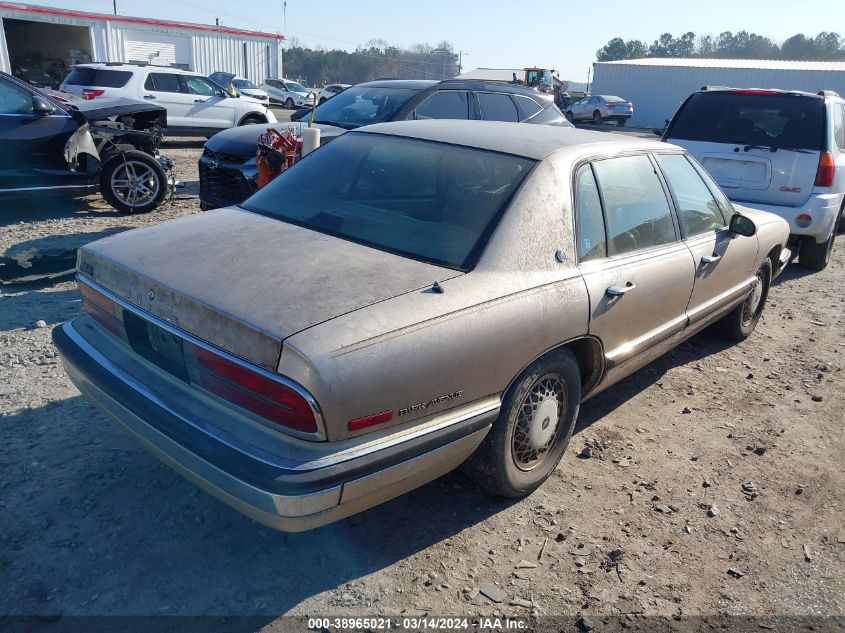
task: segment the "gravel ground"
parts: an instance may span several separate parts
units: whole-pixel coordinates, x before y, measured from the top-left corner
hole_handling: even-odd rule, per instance
[[[281,615],[563,614],[597,619],[617,613],[676,615],[725,614],[842,616],[845,612],[845,484],[843,279],[845,271],[845,237],[839,238],[830,267],[815,275],[793,265],[776,284],[756,333],[740,345],[730,345],[704,332],[582,407],[578,431],[554,476],[531,497],[514,502],[491,499],[455,473],[358,516],[309,533],[285,535],[260,526],[202,492],[159,463],[97,413],[67,380],[50,341],[50,328],[80,312],[72,282],[0,288],[0,588],[0,615],[253,615],[272,630]],[[172,203],[148,216],[119,215],[96,199],[5,209],[0,224],[0,254],[88,240],[119,230],[198,212],[196,161],[203,143],[189,139],[171,139],[162,151],[177,161],[177,176],[186,183]]]

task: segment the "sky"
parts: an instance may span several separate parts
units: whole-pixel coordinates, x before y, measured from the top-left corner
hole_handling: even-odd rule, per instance
[[[585,81],[596,52],[611,38],[640,39],[649,44],[665,31],[677,36],[690,30],[699,35],[746,30],[780,41],[798,32],[814,35],[823,30],[838,30],[845,36],[845,0],[709,0],[705,1],[611,0],[568,2],[561,0],[535,0],[523,3],[494,0],[429,0],[409,2],[400,0],[288,0],[285,21],[282,0],[146,0],[28,0],[32,4],[108,13],[112,13],[114,1],[120,14],[213,24],[216,17],[225,26],[282,33],[308,47],[352,49],[374,38],[405,46],[421,43],[451,42],[456,51],[464,51],[462,58],[464,71],[477,67],[512,68],[535,66],[555,68],[565,80]]]

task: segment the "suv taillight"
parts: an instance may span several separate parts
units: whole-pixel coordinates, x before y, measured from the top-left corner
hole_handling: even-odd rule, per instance
[[[815,186],[820,187],[829,187],[833,186],[835,171],[835,161],[832,153],[828,151],[820,153],[818,166],[815,181]]]
[[[278,381],[262,375],[224,357],[203,348],[194,346],[194,353],[200,373],[201,386],[208,391],[269,421],[305,433],[316,433],[318,429],[314,411],[306,398],[296,391]],[[185,346],[191,345],[185,341]]]
[[[103,95],[105,91],[104,89],[89,89],[87,88],[82,90],[82,98],[85,100],[92,100],[96,97]]]

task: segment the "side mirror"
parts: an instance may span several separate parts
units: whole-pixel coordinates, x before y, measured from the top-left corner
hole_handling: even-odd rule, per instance
[[[737,213],[731,217],[729,228],[732,234],[748,237],[750,237],[756,234],[756,226],[750,218]]]
[[[55,112],[56,108],[48,101],[39,95],[34,95],[32,98],[32,106],[34,114],[40,117],[45,117]]]

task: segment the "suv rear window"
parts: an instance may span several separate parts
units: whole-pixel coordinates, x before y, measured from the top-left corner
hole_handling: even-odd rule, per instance
[[[667,133],[667,139],[740,144],[820,151],[825,149],[825,108],[823,99],[806,96],[779,94],[750,94],[738,92],[701,92],[693,95],[673,120]]]
[[[243,208],[293,224],[410,258],[465,271],[472,269],[510,200],[535,163],[530,159],[449,144],[376,134],[350,133],[338,138],[282,174],[244,203]]]
[[[124,87],[132,76],[132,72],[88,67],[78,67],[73,69],[65,80],[65,83],[70,85],[91,86],[113,88],[120,88]]]

